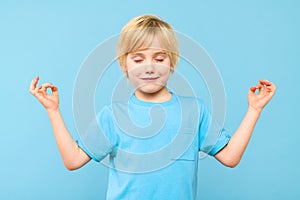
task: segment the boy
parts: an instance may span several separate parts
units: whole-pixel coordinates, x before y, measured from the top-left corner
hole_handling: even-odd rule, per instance
[[[252,134],[253,130],[262,110],[274,95],[276,89],[274,84],[266,80],[261,80],[255,87],[251,87],[248,93],[248,111],[236,132],[230,137],[224,129],[220,129],[218,138],[214,143],[206,144],[205,141],[208,136],[212,120],[210,115],[204,104],[198,98],[178,96],[167,88],[167,82],[176,65],[179,54],[177,42],[171,26],[157,17],[150,15],[144,15],[132,19],[123,29],[120,36],[117,50],[117,54],[121,69],[135,88],[134,93],[127,102],[114,102],[110,105],[104,107],[97,118],[101,130],[107,140],[97,141],[100,151],[96,153],[92,150],[90,141],[83,137],[77,142],[72,138],[65,125],[59,110],[58,97],[58,88],[48,82],[37,87],[38,77],[31,81],[30,91],[41,103],[45,108],[49,117],[60,154],[67,169],[72,170],[80,168],[92,159],[99,161],[108,156],[110,164],[107,199],[196,199],[198,152],[202,151],[214,157],[224,165],[230,167],[235,167],[241,159]],[[156,106],[162,107],[166,117],[161,129],[145,129],[152,120],[159,118],[158,114],[151,118],[147,113]],[[144,163],[139,161],[138,156],[145,157],[153,153],[158,153],[153,161],[145,159]],[[123,121],[132,121],[137,125],[139,131],[133,128],[126,129],[129,124]],[[138,157],[130,156],[126,157],[122,152],[128,152]],[[166,147],[170,143],[177,143],[172,149]],[[52,90],[52,94],[46,94],[47,87]],[[124,114],[124,107],[130,112]],[[155,133],[151,135],[151,130]]]

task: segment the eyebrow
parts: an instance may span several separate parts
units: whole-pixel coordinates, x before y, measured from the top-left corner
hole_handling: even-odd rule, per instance
[[[139,52],[130,53],[131,56],[143,56],[144,54],[138,51]],[[166,52],[162,51],[156,51],[158,52],[154,52],[153,55],[160,55],[161,54],[166,55]]]

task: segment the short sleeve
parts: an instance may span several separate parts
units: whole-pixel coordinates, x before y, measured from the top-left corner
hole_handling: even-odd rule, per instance
[[[199,135],[199,150],[211,156],[213,156],[226,146],[229,141],[231,137],[228,133],[217,121],[213,119],[207,107],[204,103],[200,101],[200,112]]]
[[[115,147],[116,141],[116,137],[115,135],[113,122],[111,109],[107,106],[105,106],[92,122],[91,122],[86,131],[78,134],[78,138],[77,142],[78,146],[94,160],[98,162],[105,158],[109,154],[113,152]]]

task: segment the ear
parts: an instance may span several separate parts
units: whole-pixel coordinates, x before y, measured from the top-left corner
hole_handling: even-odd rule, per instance
[[[170,68],[170,70],[173,74],[175,67],[171,65]]]
[[[120,67],[123,72],[126,73],[127,73],[127,68],[125,63],[121,62],[119,62]]]
[[[119,63],[120,65],[120,67],[124,74],[126,74],[127,79],[128,77],[128,73],[126,65],[124,64]]]

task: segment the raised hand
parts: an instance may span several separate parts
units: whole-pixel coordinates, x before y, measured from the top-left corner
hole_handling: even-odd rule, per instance
[[[244,118],[238,128],[235,132],[226,146],[214,156],[223,164],[230,167],[235,167],[240,161],[248,144],[254,129],[254,128],[262,110],[271,99],[275,93],[276,89],[274,84],[266,80],[260,80],[258,85],[251,87],[248,93],[248,110]]]
[[[31,82],[29,91],[30,91],[31,94],[35,96],[44,107],[45,108],[47,112],[52,111],[58,110],[59,105],[58,90],[53,84],[49,83],[45,83],[39,86],[37,86],[39,79],[39,77],[35,77]],[[52,94],[48,94],[47,91],[48,88],[50,88],[52,92],[50,93]]]
[[[253,109],[256,111],[262,112],[261,111],[271,99],[275,93],[276,89],[276,87],[273,83],[266,80],[260,80],[258,85],[251,87],[248,93],[248,100],[249,108]],[[256,93],[257,89],[259,91]]]

